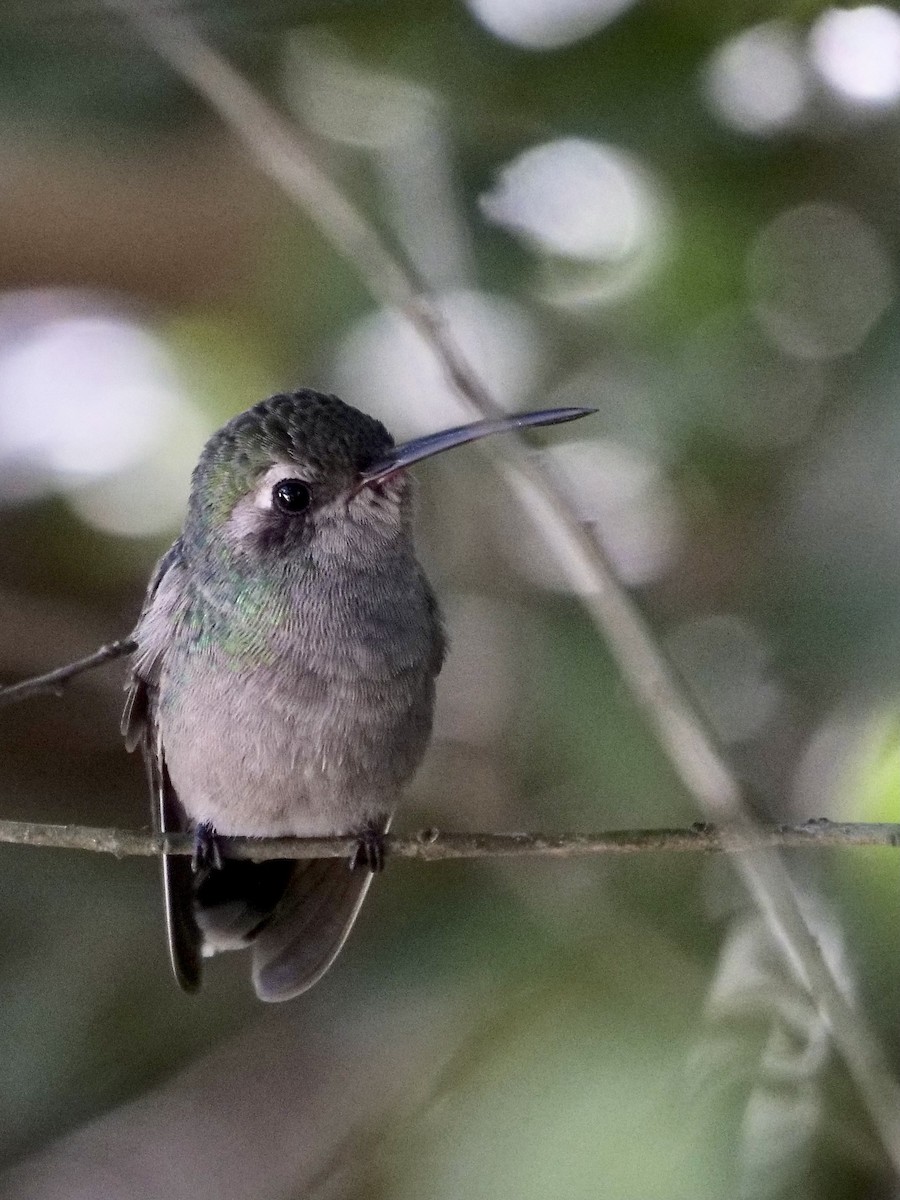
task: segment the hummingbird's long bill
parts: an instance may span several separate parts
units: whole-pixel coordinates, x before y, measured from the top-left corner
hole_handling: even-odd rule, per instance
[[[360,487],[380,482],[397,472],[438,453],[496,434],[533,426],[543,426],[568,422],[595,413],[596,409],[588,407],[569,407],[514,414],[503,418],[483,420],[445,430],[408,441],[392,448],[384,457],[360,474]]]

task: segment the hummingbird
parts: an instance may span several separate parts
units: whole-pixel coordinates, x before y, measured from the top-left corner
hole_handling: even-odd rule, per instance
[[[263,1001],[290,1000],[323,977],[344,945],[371,882],[384,863],[385,836],[398,799],[424,754],[431,731],[437,676],[445,658],[446,642],[439,605],[414,551],[412,465],[435,454],[504,431],[573,420],[595,410],[580,408],[553,409],[476,422],[396,445],[382,423],[331,395],[304,390],[273,396],[235,417],[209,438],[194,470],[183,532],[156,565],[136,628],[122,729],[128,750],[140,747],[148,770],[155,830],[193,835],[194,856],[162,855],[167,940],[176,981],[188,992],[200,986],[204,956],[250,947],[254,990]],[[352,859],[250,861],[225,858],[217,840],[223,837],[292,837],[351,835],[358,846]]]

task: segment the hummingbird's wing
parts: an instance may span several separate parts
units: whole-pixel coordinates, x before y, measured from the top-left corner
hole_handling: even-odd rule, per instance
[[[156,718],[158,684],[167,623],[155,617],[160,604],[171,606],[173,589],[177,589],[177,577],[182,570],[180,540],[176,542],[159,562],[152,578],[137,627],[138,648],[133,663],[122,721],[122,731],[128,751],[140,746],[146,765],[151,794],[153,825],[155,832],[187,832],[189,824],[169,778]],[[195,991],[201,980],[201,936],[193,912],[193,873],[190,859],[184,856],[162,855],[162,865],[165,909],[170,956],[176,980],[185,991]]]
[[[446,658],[448,648],[442,613],[435,593],[427,577],[420,567],[420,577],[424,589],[431,625],[431,653],[429,663],[429,667],[432,677],[436,678],[440,673]]]

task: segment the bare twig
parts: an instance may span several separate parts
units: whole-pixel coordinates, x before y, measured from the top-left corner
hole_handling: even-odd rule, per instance
[[[426,829],[411,835],[389,834],[386,838],[386,849],[391,857],[428,861],[532,856],[562,858],[665,852],[715,852],[744,853],[768,846],[820,849],[830,847],[900,847],[900,824],[838,823],[823,818],[792,825],[760,825],[753,830],[700,823],[686,828],[630,829],[590,833],[457,833]],[[107,853],[118,857],[153,856],[164,852],[189,856],[195,849],[191,835],[160,835],[134,830],[0,820],[0,843]],[[357,838],[350,836],[314,838],[221,838],[220,845],[224,857],[256,860],[349,857],[358,849]]]
[[[207,100],[264,170],[297,203],[343,257],[353,264],[376,299],[401,310],[430,343],[459,393],[482,414],[494,414],[499,406],[455,346],[439,309],[409,269],[389,251],[374,228],[314,160],[298,134],[227,61],[200,38],[189,21],[124,0],[107,0],[111,10],[121,12],[149,45]],[[616,578],[592,532],[583,526],[555,480],[536,457],[508,442],[504,467],[514,485],[540,504],[540,522],[551,548],[565,552],[565,565],[579,585],[585,603],[678,774],[705,817],[729,824],[750,840],[758,834],[739,785],[657,647],[643,619]],[[887,1057],[827,964],[799,906],[791,878],[776,851],[761,849],[734,858],[740,873],[793,968],[828,1023],[896,1171],[900,1174],[900,1088],[886,1068]]]
[[[121,639],[102,646],[92,654],[39,676],[32,677],[8,686],[0,687],[0,706],[17,702],[32,696],[48,693],[60,695],[65,685],[76,676],[131,653],[136,647],[136,643],[130,639]]]

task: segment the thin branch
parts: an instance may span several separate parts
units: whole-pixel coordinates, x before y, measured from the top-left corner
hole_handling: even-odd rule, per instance
[[[761,825],[753,830],[700,823],[686,828],[631,829],[589,833],[470,833],[442,832],[432,828],[411,835],[387,834],[385,847],[390,857],[427,861],[508,857],[542,857],[563,858],[665,852],[713,852],[744,853],[768,846],[813,849],[833,847],[900,847],[900,824],[842,823],[814,818],[801,824]],[[107,853],[119,857],[192,854],[195,846],[190,834],[159,835],[135,830],[0,820],[0,843]],[[219,845],[225,857],[263,861],[274,859],[348,858],[356,852],[358,840],[350,835],[324,838],[222,838]]]
[[[388,250],[375,229],[316,163],[298,134],[222,56],[200,38],[189,21],[140,7],[132,0],[108,0],[111,10],[120,12],[147,43],[205,98],[269,176],[297,203],[343,257],[354,265],[375,298],[402,310],[429,342],[459,393],[482,414],[494,414],[499,406],[453,342],[439,308],[407,267]],[[504,469],[518,489],[541,503],[540,523],[551,547],[566,550],[565,564],[671,762],[705,817],[739,828],[749,839],[756,827],[737,780],[656,645],[643,618],[618,581],[592,531],[584,527],[557,482],[537,458],[509,439]],[[738,870],[800,980],[805,984],[830,1028],[893,1165],[900,1175],[900,1088],[884,1065],[889,1059],[826,962],[800,908],[792,880],[776,851],[762,849],[734,859]]]
[[[48,693],[61,696],[65,684],[75,677],[128,654],[136,649],[136,643],[130,639],[121,639],[102,646],[92,654],[39,676],[32,677],[8,686],[0,687],[0,707],[26,699],[32,696]]]

